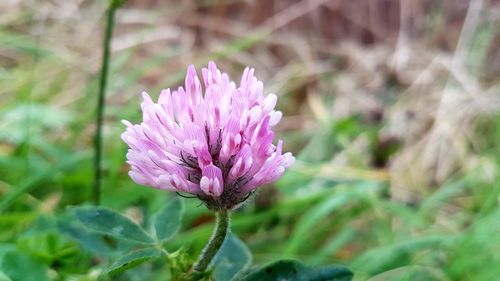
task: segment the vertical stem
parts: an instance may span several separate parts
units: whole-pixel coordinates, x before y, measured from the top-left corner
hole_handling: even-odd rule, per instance
[[[103,54],[101,67],[99,88],[96,121],[96,128],[94,140],[94,149],[95,153],[94,160],[94,169],[95,175],[93,187],[92,201],[96,205],[100,204],[101,183],[102,173],[101,167],[102,147],[102,128],[105,104],[105,93],[107,84],[110,55],[110,46],[114,23],[114,18],[117,5],[110,4],[107,13],[107,20],[103,46]]]
[[[222,210],[217,213],[216,227],[212,236],[199,257],[197,262],[194,264],[193,269],[196,272],[204,272],[222,245],[225,238],[227,234],[229,227],[229,212],[226,210]]]

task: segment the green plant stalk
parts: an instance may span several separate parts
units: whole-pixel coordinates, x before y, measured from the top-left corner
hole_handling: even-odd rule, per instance
[[[230,214],[228,210],[222,210],[217,212],[216,226],[212,236],[200,255],[196,263],[194,264],[193,269],[194,272],[204,272],[222,245],[225,238],[229,229],[229,224]]]
[[[105,105],[105,93],[108,79],[110,55],[110,48],[112,35],[114,24],[115,13],[118,7],[118,5],[111,4],[107,11],[107,20],[103,46],[103,54],[101,67],[99,89],[98,96],[96,122],[96,129],[94,139],[94,149],[95,153],[94,160],[94,176],[95,174],[92,196],[92,200],[95,205],[100,205],[102,171],[101,167],[102,149],[102,129]]]

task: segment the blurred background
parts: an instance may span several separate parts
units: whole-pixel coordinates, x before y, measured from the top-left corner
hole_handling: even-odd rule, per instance
[[[285,115],[276,129],[287,150],[296,154],[297,162],[280,181],[261,190],[254,199],[234,214],[233,231],[249,245],[256,265],[280,258],[297,258],[315,266],[334,263],[348,265],[355,273],[355,280],[499,280],[500,272],[500,148],[497,144],[500,133],[500,1],[474,0],[469,1],[395,0],[346,1],[334,0],[221,0],[189,1],[129,0],[117,13],[106,102],[103,143],[103,205],[119,210],[141,223],[165,201],[166,193],[134,184],[127,175],[126,148],[119,136],[125,130],[120,120],[140,121],[140,93],[144,90],[157,97],[161,89],[181,86],[188,63],[201,67],[212,59],[237,82],[245,66],[253,66],[267,93],[278,94],[278,107]],[[89,203],[93,178],[93,144],[100,63],[107,1],[70,0],[1,0],[0,7],[0,167],[0,262],[4,250],[14,246],[25,254],[18,265],[34,272],[47,272],[48,280],[97,280],[99,258],[49,223],[51,219],[62,214],[67,206]],[[198,253],[211,233],[213,216],[195,200],[186,200],[188,206],[181,236],[172,242],[172,249],[182,246],[192,253]],[[141,266],[115,280],[159,280],[163,273]]]

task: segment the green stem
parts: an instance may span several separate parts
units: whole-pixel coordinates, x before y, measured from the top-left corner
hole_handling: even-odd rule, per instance
[[[226,210],[222,210],[217,213],[216,227],[212,236],[199,257],[197,262],[194,264],[193,269],[196,272],[204,272],[222,245],[225,238],[227,234],[229,227],[229,212]]]
[[[95,174],[93,189],[92,199],[95,205],[99,205],[100,203],[101,184],[102,172],[101,166],[102,150],[102,130],[105,102],[105,94],[108,78],[110,55],[110,48],[114,22],[115,13],[118,6],[111,4],[107,11],[107,22],[103,45],[103,54],[101,67],[99,88],[97,108],[96,125],[96,129],[94,139],[94,149],[95,153],[94,160],[94,170]]]

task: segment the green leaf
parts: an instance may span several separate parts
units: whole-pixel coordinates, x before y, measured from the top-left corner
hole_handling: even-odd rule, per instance
[[[322,267],[311,267],[294,260],[280,260],[256,270],[243,278],[242,281],[263,281],[270,280],[305,281],[351,281],[353,275],[351,271],[344,267],[335,265]]]
[[[0,243],[0,266],[3,262],[3,259],[6,254],[10,252],[15,251],[17,250],[17,246],[13,243]]]
[[[145,249],[140,249],[130,253],[122,257],[115,262],[111,267],[108,272],[108,274],[113,275],[124,272],[129,269],[137,266],[149,260],[157,258],[161,255],[161,251],[156,248],[143,248]]]
[[[95,254],[103,256],[111,256],[121,252],[129,252],[132,247],[137,244],[132,243],[128,240],[122,240],[114,238],[106,234],[99,233],[88,229],[79,223],[75,223],[74,221],[63,220],[61,219],[57,225],[59,232],[69,236],[73,240],[79,243],[84,248]]]
[[[58,163],[42,169],[34,173],[22,180],[18,186],[14,188],[8,193],[4,195],[0,201],[0,213],[3,212],[12,205],[15,201],[19,197],[40,185],[42,181],[58,173],[73,167],[78,163],[80,163],[87,157],[83,154],[76,154],[59,161]]]
[[[296,227],[284,251],[284,256],[289,257],[297,253],[301,246],[306,245],[309,240],[308,233],[318,225],[324,224],[328,219],[328,217],[331,213],[341,209],[347,204],[355,202],[367,195],[366,192],[360,192],[356,190],[351,191],[334,193],[327,197],[325,195],[323,202],[317,204],[304,214],[298,222]]]
[[[139,226],[124,216],[109,209],[101,207],[77,207],[73,209],[75,217],[88,229],[96,232],[106,234],[120,239],[124,239],[135,242],[145,244],[153,244],[155,240]]]
[[[221,248],[214,259],[213,263],[215,267],[214,276],[216,281],[226,281],[235,280],[239,273],[246,269],[250,265],[251,261],[251,256],[250,252],[245,244],[241,240],[231,233],[229,233],[223,243]]]
[[[396,242],[391,244],[386,244],[382,246],[373,248],[364,252],[351,262],[351,267],[357,272],[364,272],[373,275],[382,273],[382,272],[406,265],[411,262],[412,254],[420,252],[424,250],[431,250],[438,251],[447,245],[447,243],[451,244],[456,242],[460,235],[435,235],[431,236],[425,236],[405,241]]]
[[[441,271],[440,269],[431,267],[423,266],[411,265],[397,268],[392,270],[386,271],[382,273],[372,277],[368,281],[429,281],[448,280]]]
[[[1,271],[0,272],[0,281],[12,281],[12,279],[11,279]]]
[[[179,230],[181,226],[182,217],[184,209],[183,201],[180,200],[179,196],[172,196],[160,210],[156,213],[154,221],[154,227],[156,232],[156,236],[159,241],[164,241],[169,239],[173,237]]]
[[[17,251],[13,251],[5,254],[1,264],[0,269],[9,279],[13,281],[49,281],[48,274],[48,270],[47,266],[39,262],[28,255]]]

